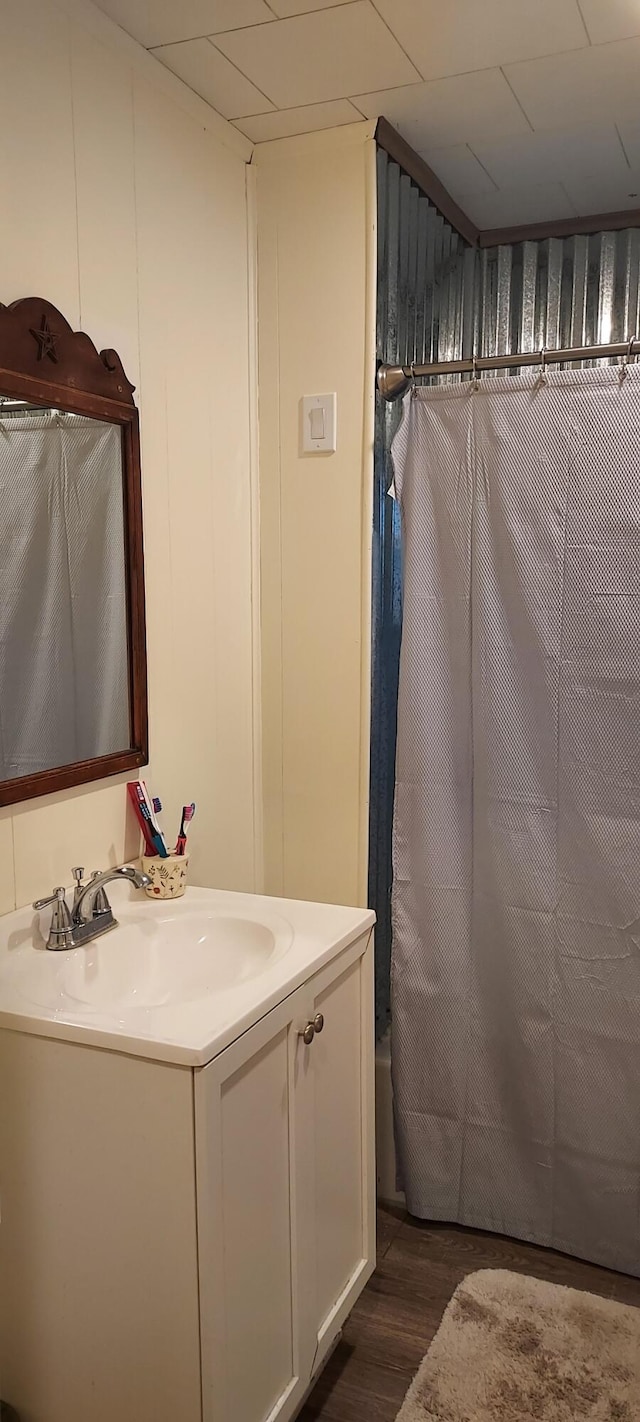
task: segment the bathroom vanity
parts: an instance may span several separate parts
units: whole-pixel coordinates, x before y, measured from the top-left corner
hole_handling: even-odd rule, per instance
[[[151,902],[122,883],[111,895],[120,925],[93,943],[65,952],[46,952],[47,917],[25,909],[0,920],[0,1160],[2,1220],[0,1228],[0,1392],[26,1422],[283,1422],[294,1416],[374,1265],[372,912],[192,888],[176,903]]]

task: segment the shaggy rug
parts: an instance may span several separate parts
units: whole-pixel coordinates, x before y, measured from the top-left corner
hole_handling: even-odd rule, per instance
[[[502,1270],[485,1270],[469,1275],[456,1290],[439,1328],[406,1396],[396,1422],[640,1422],[640,1310],[585,1293]]]

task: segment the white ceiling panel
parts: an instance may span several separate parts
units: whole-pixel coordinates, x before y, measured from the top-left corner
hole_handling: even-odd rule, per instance
[[[640,121],[635,123],[631,122],[618,124],[618,130],[620,137],[630,168],[636,169],[640,168]]]
[[[285,108],[350,96],[356,93],[410,83],[420,77],[380,17],[366,0],[356,0],[352,3],[220,36],[217,41],[221,50],[255,83],[268,92],[278,108]]]
[[[428,163],[459,204],[481,226],[518,225],[580,214],[640,207],[640,0],[95,0],[101,9],[255,143],[385,116]]]
[[[343,4],[352,3],[352,0],[269,0],[271,8],[277,16],[283,18],[318,10],[325,8],[331,8]]]
[[[233,119],[267,111],[273,107],[268,98],[236,69],[213,45],[208,39],[195,39],[153,50],[154,55],[168,68],[226,118]]]
[[[609,125],[585,126],[580,129],[527,132],[488,143],[479,143],[472,145],[478,157],[499,187],[517,186],[529,181],[538,184],[550,181],[563,181],[570,174],[579,178],[590,176],[594,179],[611,179],[624,183],[628,174],[629,166],[615,126]]]
[[[490,67],[584,46],[589,42],[576,0],[489,0],[419,0],[375,0],[378,9],[425,79],[434,78]]]
[[[324,104],[304,106],[255,116],[237,121],[235,126],[253,142],[262,142],[339,126],[361,121],[361,115],[347,99],[329,101]]]
[[[497,185],[467,145],[462,144],[426,152],[424,156],[426,161],[454,198],[459,201],[474,193],[496,193]]]
[[[96,0],[97,5],[128,33],[146,48],[192,38],[205,36],[222,31],[274,21],[274,15],[265,0]]]
[[[465,210],[480,229],[512,226],[564,219],[575,215],[575,209],[561,184],[543,184],[503,190],[492,194],[471,194],[465,204]]]
[[[534,129],[574,126],[579,123],[589,124],[601,118],[619,119],[638,113],[640,96],[640,38],[634,38],[508,66],[504,71]]]
[[[399,129],[406,140],[422,154],[435,147],[469,143],[474,149],[476,141],[529,130],[529,125],[500,70],[492,69],[389,91],[357,95],[353,100],[366,118],[383,115]]]
[[[592,45],[625,38],[640,34],[640,5],[637,0],[579,0],[582,13]]]
[[[628,209],[637,209],[640,205],[640,171],[628,171],[624,179],[608,178],[598,175],[591,176],[587,173],[577,174],[567,173],[563,185],[576,209],[581,214],[621,211]]]

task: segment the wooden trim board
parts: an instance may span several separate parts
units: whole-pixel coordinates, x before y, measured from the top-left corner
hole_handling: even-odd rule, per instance
[[[640,209],[631,209],[626,211],[608,212],[557,220],[553,222],[526,225],[507,228],[486,229],[479,232],[479,247],[484,248],[522,242],[528,240],[534,241],[554,237],[561,237],[626,229],[640,226]]]

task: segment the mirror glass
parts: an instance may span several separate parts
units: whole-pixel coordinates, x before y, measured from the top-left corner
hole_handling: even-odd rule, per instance
[[[129,676],[127,582],[123,469],[123,432],[120,424],[0,396],[0,782],[127,750],[132,742]]]

